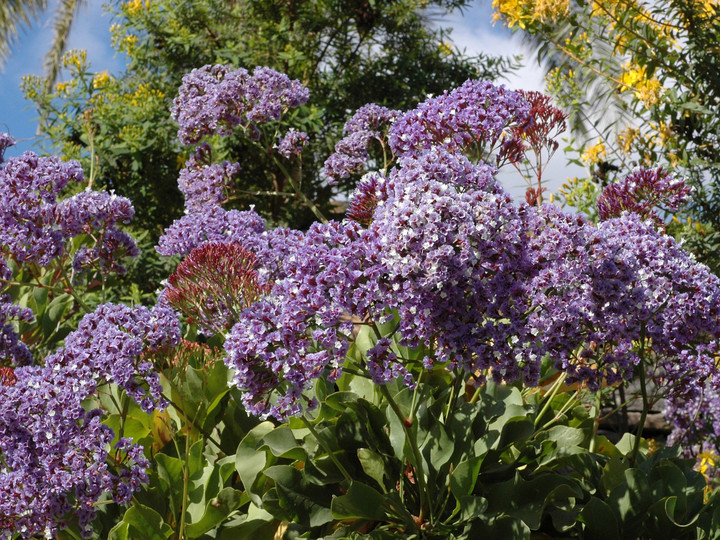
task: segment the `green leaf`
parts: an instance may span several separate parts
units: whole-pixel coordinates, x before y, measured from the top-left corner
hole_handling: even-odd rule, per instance
[[[261,492],[256,484],[266,465],[266,453],[257,450],[264,437],[274,429],[274,425],[270,422],[266,421],[253,428],[241,441],[236,452],[235,467],[242,481],[246,491],[251,501],[259,507],[262,507]]]
[[[462,462],[452,471],[450,478],[450,487],[453,494],[458,500],[462,497],[470,495],[473,490],[477,480],[484,456],[478,456]]]
[[[370,477],[377,482],[380,487],[385,491],[385,476],[386,464],[384,458],[378,453],[366,448],[361,448],[357,450],[357,455],[364,472]]]
[[[141,538],[144,540],[166,540],[172,536],[173,532],[171,528],[155,510],[136,502],[132,507],[127,510],[123,519],[129,526],[128,532],[131,537]]]
[[[129,540],[129,525],[126,521],[122,521],[115,525],[108,533],[107,540]]]
[[[292,517],[288,521],[297,522],[305,526],[315,527],[332,521],[330,506],[332,495],[330,491],[323,486],[314,484],[306,479],[302,472],[294,467],[286,465],[276,465],[266,469],[263,474],[274,480],[280,506]]]
[[[589,501],[584,507],[579,516],[579,521],[585,524],[583,532],[583,538],[589,540],[607,540],[621,538],[617,519],[611,508],[603,501],[595,497],[591,497]]]
[[[228,487],[219,492],[217,497],[209,501],[204,514],[200,520],[187,526],[186,531],[189,538],[196,538],[202,535],[206,532],[216,527],[227,519],[231,513],[243,504],[243,498],[246,502],[250,499],[240,491]]]
[[[352,519],[367,519],[373,521],[384,522],[393,521],[385,506],[386,501],[382,494],[371,487],[359,482],[353,482],[345,495],[333,499],[331,507],[332,511],[332,517],[337,520]]]

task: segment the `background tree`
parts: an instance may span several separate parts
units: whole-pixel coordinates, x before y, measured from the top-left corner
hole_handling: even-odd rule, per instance
[[[446,31],[431,28],[424,14],[426,9],[447,10],[464,6],[464,1],[395,0],[378,2],[362,0],[282,1],[160,0],[132,0],[121,5],[112,30],[115,48],[128,56],[128,67],[124,74],[93,73],[80,54],[67,56],[65,63],[72,76],[69,82],[56,85],[52,92],[44,92],[39,78],[28,77],[24,89],[46,120],[47,141],[66,156],[82,160],[94,181],[134,200],[137,220],[154,238],[181,212],[183,205],[177,186],[178,172],[190,154],[176,142],[177,125],[170,119],[169,108],[184,74],[207,63],[251,68],[265,64],[300,80],[310,91],[314,106],[298,108],[288,120],[308,133],[310,141],[303,154],[303,193],[327,211],[337,192],[348,189],[344,184],[330,190],[320,173],[321,165],[333,149],[331,141],[337,140],[347,115],[369,101],[394,108],[407,108],[430,94],[437,94],[470,78],[496,78],[511,66],[508,60],[486,56],[470,57],[448,45]],[[244,196],[238,205],[253,205],[274,222],[304,227],[314,216],[278,179],[283,176],[268,155],[270,149],[250,145],[242,138],[232,138],[217,145],[218,158],[231,153],[247,156],[236,182]]]
[[[572,124],[585,141],[596,143],[591,145],[581,144],[579,149],[585,162],[591,166],[596,184],[607,183],[636,165],[663,165],[679,177],[686,177],[695,190],[686,223],[675,225],[675,232],[685,236],[696,253],[717,272],[720,268],[720,259],[715,255],[720,245],[720,150],[718,139],[720,128],[720,4],[715,0],[662,0],[658,2],[595,0],[591,2],[573,1],[493,0],[498,16],[512,29],[526,33],[539,48],[539,57],[545,60],[549,71],[547,79],[549,89],[571,115]],[[589,194],[600,192],[595,188],[587,189],[581,181],[573,186]]]

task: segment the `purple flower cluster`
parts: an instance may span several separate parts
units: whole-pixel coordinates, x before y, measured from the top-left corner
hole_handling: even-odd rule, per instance
[[[511,316],[513,294],[519,294],[517,277],[522,268],[523,241],[518,210],[493,179],[491,167],[483,164],[474,165],[462,155],[448,153],[443,149],[436,149],[415,159],[407,158],[389,175],[388,198],[379,204],[366,236],[379,256],[382,268],[375,311],[399,313],[399,330],[402,345],[435,347],[437,362],[448,362],[472,370],[494,367],[497,376],[517,378],[515,358],[504,358],[501,351],[512,326],[499,324],[498,320]]]
[[[82,182],[83,172],[78,162],[64,162],[55,157],[39,157],[29,151],[19,157],[8,160],[0,171],[0,245],[6,246],[14,258],[21,262],[35,262],[44,266],[52,259],[62,254],[66,238],[56,221],[57,194],[71,181]]]
[[[370,159],[368,147],[373,139],[377,139],[381,144],[385,144],[387,130],[399,115],[399,111],[393,110],[373,104],[369,104],[358,109],[351,119],[344,125],[344,131],[347,135],[335,145],[335,151],[326,161],[324,165],[324,172],[331,182],[346,178],[361,171]]]
[[[388,134],[389,144],[396,156],[409,156],[416,157],[433,147],[442,147],[451,152],[467,152],[487,161],[489,157],[504,131],[511,126],[524,123],[528,117],[530,105],[520,93],[506,89],[502,86],[495,86],[490,82],[469,80],[455,90],[425,101],[415,109],[407,112],[395,120]]]
[[[278,153],[288,159],[294,156],[300,156],[304,148],[309,143],[309,137],[305,132],[297,131],[291,128],[280,141],[277,146]]]
[[[671,211],[677,211],[687,199],[691,190],[682,180],[674,179],[669,173],[661,168],[653,169],[639,168],[627,176],[620,182],[605,187],[597,202],[598,217],[602,220],[618,217],[624,212],[634,212],[644,219],[652,219],[658,226],[662,226],[662,220],[655,209],[659,207]]]
[[[52,260],[65,254],[68,240],[82,234],[90,235],[95,241],[94,246],[81,248],[76,254],[74,265],[75,271],[80,271],[92,265],[98,266],[101,270],[123,273],[124,269],[118,262],[124,256],[135,256],[139,253],[131,237],[117,228],[120,223],[128,223],[133,218],[134,210],[129,200],[111,193],[85,190],[72,197],[58,201],[59,192],[71,181],[82,182],[84,178],[83,172],[78,162],[64,162],[55,157],[39,157],[27,151],[21,157],[10,159],[0,171],[0,245],[4,246],[7,254],[19,262],[32,262],[45,266]]]
[[[4,164],[4,153],[7,148],[15,145],[15,139],[7,133],[0,132],[0,165]]]
[[[25,539],[39,534],[54,535],[74,516],[86,536],[92,535],[90,524],[96,516],[94,505],[103,493],[111,493],[115,502],[126,504],[147,478],[145,471],[149,465],[141,447],[121,438],[111,450],[110,445],[115,436],[110,428],[102,424],[101,409],[86,410],[82,404],[102,383],[113,382],[123,388],[148,412],[164,404],[158,379],[150,364],[142,359],[142,352],[180,343],[179,324],[172,309],[160,305],[151,310],[143,307],[131,308],[106,304],[83,318],[77,330],[66,337],[64,347],[48,357],[44,366],[22,367],[15,369],[12,383],[0,388],[0,454],[3,458],[0,468],[0,530],[18,533]],[[107,466],[110,457],[114,462],[115,473]]]
[[[210,207],[222,205],[226,197],[226,192],[230,185],[232,178],[240,172],[240,165],[226,161],[221,163],[206,165],[200,163],[192,157],[180,172],[178,180],[179,189],[185,195],[185,206],[188,212],[201,212]]]
[[[31,309],[27,308],[22,308],[13,304],[9,295],[0,295],[0,362],[4,365],[16,366],[27,365],[32,362],[32,358],[29,348],[20,339],[11,321],[16,320],[31,322],[35,319]],[[0,280],[8,280],[12,279],[12,272],[3,259],[0,259]]]
[[[223,65],[208,65],[193,71],[185,76],[171,110],[172,117],[179,123],[179,138],[185,144],[193,144],[199,142],[206,135],[231,133],[234,127],[239,126],[258,136],[257,126],[272,121],[277,121],[286,110],[300,106],[308,101],[309,91],[298,80],[290,80],[286,75],[266,67],[256,67],[252,75],[243,68],[235,70]]]
[[[340,223],[332,222],[328,224],[314,224],[289,256],[284,259],[283,278],[277,281],[268,297],[257,302],[244,311],[225,342],[228,366],[236,371],[234,383],[245,392],[243,399],[247,410],[259,415],[281,418],[300,413],[304,408],[301,402],[302,393],[313,380],[328,373],[331,381],[339,377],[354,326],[347,315],[366,312],[369,306],[368,290],[361,285],[366,276],[362,266],[372,259],[359,241],[361,228],[353,222]]]

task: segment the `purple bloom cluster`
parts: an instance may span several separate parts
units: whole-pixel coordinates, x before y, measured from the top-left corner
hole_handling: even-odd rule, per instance
[[[210,207],[222,205],[226,197],[226,192],[233,177],[239,173],[241,165],[226,161],[221,163],[206,165],[200,163],[192,157],[180,172],[178,180],[179,189],[185,195],[185,206],[188,212],[201,212]]]
[[[652,219],[657,225],[662,226],[662,220],[655,209],[659,207],[671,211],[677,211],[686,200],[691,190],[682,180],[674,179],[669,173],[661,168],[653,169],[639,168],[627,176],[620,182],[605,187],[597,202],[598,217],[602,220],[618,217],[624,212],[634,212],[644,219]]]
[[[124,268],[117,262],[124,256],[135,256],[139,253],[131,237],[117,228],[120,223],[128,223],[133,218],[134,210],[129,200],[111,193],[85,190],[72,197],[59,201],[57,197],[70,181],[82,182],[84,178],[83,171],[77,161],[64,162],[55,157],[39,157],[27,151],[21,157],[10,159],[0,171],[0,245],[4,246],[7,254],[19,262],[33,262],[45,267],[52,259],[65,255],[67,240],[82,234],[91,235],[95,241],[95,246],[81,248],[76,254],[74,269],[79,271],[91,265],[97,265],[104,271],[124,272]]]
[[[225,210],[219,206],[210,206],[203,212],[190,212],[172,224],[160,239],[157,248],[158,253],[165,256],[179,255],[184,256],[189,255],[192,250],[201,245],[210,242],[234,242],[243,245],[249,240],[265,231],[265,222],[255,211],[249,211]]]
[[[416,157],[433,147],[443,147],[450,152],[467,152],[487,161],[494,148],[504,131],[513,125],[523,124],[528,117],[530,105],[520,93],[496,86],[489,82],[469,80],[455,90],[425,101],[415,109],[407,112],[395,120],[388,134],[389,144],[396,156],[411,156]]]
[[[347,218],[354,220],[364,226],[368,226],[372,222],[374,213],[376,208],[379,203],[387,199],[387,179],[378,173],[368,173],[359,181],[353,194],[350,200],[350,204],[346,213]]]
[[[435,347],[437,362],[448,362],[473,370],[494,367],[497,376],[517,378],[515,358],[503,358],[503,345],[512,326],[499,324],[497,320],[511,317],[513,294],[519,294],[517,276],[522,269],[522,239],[519,214],[509,195],[503,192],[492,177],[492,171],[486,164],[474,165],[464,156],[437,149],[416,158],[404,158],[401,167],[390,173],[387,200],[379,204],[367,234],[375,252],[379,253],[383,272],[378,284],[377,310],[398,312],[400,318],[399,329],[402,345]]]
[[[305,146],[308,144],[309,140],[308,136],[305,132],[297,131],[291,128],[280,141],[277,146],[277,152],[289,160],[293,156],[300,156]]]
[[[235,70],[223,65],[208,65],[193,71],[185,76],[171,110],[172,117],[179,123],[179,138],[185,145],[199,142],[204,136],[214,134],[229,134],[237,126],[247,129],[253,134],[257,134],[257,126],[272,121],[277,121],[286,110],[297,107],[307,102],[309,95],[308,91],[298,80],[290,80],[286,75],[266,67],[256,67],[252,75],[243,68]]]
[[[12,321],[17,320],[28,322],[33,322],[34,316],[31,309],[27,308],[22,308],[13,304],[9,295],[0,295],[0,362],[4,365],[16,366],[27,365],[32,362],[32,358],[29,348],[20,339],[14,328]],[[10,280],[12,277],[12,272],[3,259],[0,259],[0,280]]]
[[[3,132],[0,132],[0,165],[4,164],[4,153],[7,148],[15,145],[15,139],[7,133]]]
[[[41,265],[45,265],[52,259],[63,253],[65,237],[56,220],[57,194],[71,181],[82,182],[83,172],[78,162],[64,162],[55,157],[39,157],[29,151],[19,157],[8,160],[0,171],[0,244],[7,247],[14,258],[22,262],[36,262]]]
[[[225,342],[228,366],[235,370],[234,384],[245,391],[243,399],[247,410],[259,415],[281,418],[302,412],[301,395],[312,380],[322,376],[329,370],[331,381],[340,376],[354,326],[347,315],[366,312],[369,305],[367,289],[361,286],[366,274],[362,268],[368,254],[358,242],[361,228],[353,222],[340,223],[332,222],[328,224],[314,224],[289,256],[285,258],[282,272],[284,277],[276,282],[269,296],[252,305],[244,311]],[[273,401],[274,393],[279,393],[277,400]]]
[[[373,104],[369,104],[358,109],[351,119],[344,125],[344,131],[347,135],[335,145],[335,151],[326,161],[324,165],[325,175],[333,182],[350,176],[361,171],[370,158],[368,147],[373,138],[384,144],[387,130],[399,115],[399,111],[393,110]]]
[[[17,367],[11,384],[0,387],[0,454],[4,458],[0,467],[0,530],[16,532],[26,539],[39,534],[54,535],[72,517],[76,518],[85,536],[91,536],[90,524],[95,517],[94,505],[103,493],[111,493],[117,503],[127,503],[147,478],[145,471],[149,465],[141,447],[121,438],[111,451],[114,432],[101,422],[103,413],[100,409],[86,410],[82,402],[94,393],[100,384],[112,382],[122,387],[148,412],[164,404],[158,379],[150,364],[142,359],[142,352],[180,343],[179,323],[171,308],[160,305],[151,310],[143,307],[131,308],[106,304],[83,318],[77,330],[66,337],[64,347],[48,357],[44,367]],[[116,474],[107,465],[111,456],[115,462]]]

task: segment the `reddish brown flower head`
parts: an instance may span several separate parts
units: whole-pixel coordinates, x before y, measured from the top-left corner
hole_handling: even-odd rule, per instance
[[[552,105],[550,97],[539,92],[521,90],[520,92],[531,105],[530,112],[525,123],[512,129],[513,136],[522,139],[528,147],[539,154],[545,148],[550,156],[556,151],[559,145],[556,139],[566,128],[567,114]]]
[[[256,269],[256,257],[240,245],[231,243],[209,243],[194,249],[169,278],[165,296],[171,306],[185,315],[189,323],[199,325],[202,330],[214,333],[229,330],[235,323],[241,311],[269,292],[270,286],[259,285]]]
[[[17,381],[17,377],[16,376],[13,368],[9,367],[0,367],[0,384],[4,386],[14,386]]]

